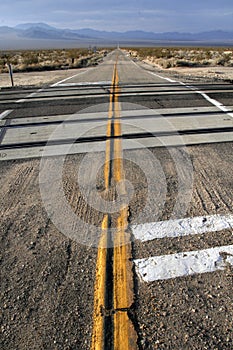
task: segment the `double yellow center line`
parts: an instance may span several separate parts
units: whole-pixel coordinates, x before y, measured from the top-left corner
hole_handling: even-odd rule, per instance
[[[137,336],[132,323],[129,317],[129,312],[134,300],[133,287],[133,276],[132,272],[130,234],[127,232],[128,224],[128,205],[122,204],[116,219],[115,218],[116,227],[113,235],[111,228],[114,219],[110,214],[106,214],[102,222],[102,233],[100,238],[97,257],[96,276],[94,295],[94,308],[93,321],[92,344],[91,350],[137,350]],[[118,185],[118,195],[125,196],[126,192],[124,181],[123,155],[122,150],[120,112],[119,93],[120,94],[117,61],[114,67],[110,97],[109,114],[107,130],[106,153],[104,171],[105,191],[108,192],[112,181]]]

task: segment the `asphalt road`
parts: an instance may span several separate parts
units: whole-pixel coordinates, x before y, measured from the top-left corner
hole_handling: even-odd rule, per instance
[[[3,89],[0,93],[0,114],[1,256],[2,286],[1,290],[2,320],[1,349],[65,349],[69,350],[104,349],[140,349],[233,349],[233,297],[232,293],[233,239],[232,194],[233,86],[229,83],[199,81],[160,73],[150,66],[132,60],[120,50],[114,50],[99,66],[82,71],[78,75],[57,83],[32,89]]]

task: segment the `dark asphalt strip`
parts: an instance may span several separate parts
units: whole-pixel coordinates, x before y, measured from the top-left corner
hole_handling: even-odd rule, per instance
[[[85,137],[81,137],[78,139],[73,138],[67,139],[53,140],[49,141],[47,140],[41,141],[27,142],[7,144],[0,144],[0,150],[7,149],[12,149],[27,148],[39,146],[40,147],[45,146],[49,146],[67,144],[72,144],[85,143],[105,141],[109,139],[133,139],[148,138],[168,136],[186,135],[207,134],[220,133],[224,133],[233,132],[233,127],[227,127],[223,128],[215,128],[207,129],[209,128],[185,130],[177,131],[165,131],[154,133],[139,133],[125,134],[121,136],[111,136],[110,138],[106,136]]]

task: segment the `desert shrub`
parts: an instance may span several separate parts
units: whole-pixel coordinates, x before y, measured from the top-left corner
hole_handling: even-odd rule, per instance
[[[27,55],[23,57],[23,62],[25,65],[29,65],[38,64],[39,60],[38,61],[38,56],[36,55]]]
[[[198,63],[196,62],[187,61],[183,60],[179,60],[176,62],[176,66],[179,67],[193,67],[198,65]]]
[[[208,66],[214,66],[218,65],[225,66],[232,66],[232,62],[233,52],[232,48],[212,48],[210,47],[206,48],[190,47],[170,48],[158,47],[153,48],[134,48],[126,49],[130,54],[131,56],[136,57],[142,60],[146,59],[153,63],[157,64],[164,68],[168,68],[176,66],[181,67]]]

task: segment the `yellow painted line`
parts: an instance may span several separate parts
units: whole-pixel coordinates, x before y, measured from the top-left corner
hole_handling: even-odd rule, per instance
[[[134,300],[133,287],[132,257],[131,252],[130,235],[127,231],[128,225],[128,207],[126,202],[125,206],[123,205],[117,220],[117,231],[114,238],[114,255],[113,264],[114,308],[114,350],[137,350],[137,334],[129,317],[127,311],[132,305]],[[127,194],[124,184],[125,175],[124,177],[123,158],[122,143],[121,139],[116,138],[114,141],[114,173],[113,175],[116,182],[121,184],[118,188],[121,195]],[[114,125],[114,136],[121,136],[120,107],[118,98],[119,94],[119,87],[116,86],[115,92],[114,109],[115,114]],[[119,82],[117,70],[115,75],[117,86]]]
[[[102,234],[99,243],[97,256],[96,269],[96,275],[94,293],[94,305],[93,320],[92,341],[91,350],[104,350],[105,344],[104,345],[105,333],[104,324],[105,318],[103,314],[103,310],[105,309],[106,282],[106,274],[107,252],[107,239],[109,224],[109,216],[106,214],[102,222]],[[107,130],[107,137],[109,137],[106,142],[106,150],[104,170],[105,190],[108,190],[110,185],[110,168],[111,142],[110,138],[111,134],[111,127],[113,115],[113,97],[116,66],[114,66],[113,78],[112,79],[112,84],[110,92],[110,100],[108,117]]]
[[[106,310],[113,314],[113,350],[137,350],[137,334],[127,312],[133,303],[134,299],[133,288],[133,278],[131,252],[130,235],[127,230],[128,226],[128,209],[127,204],[122,206],[117,221],[117,229],[113,239],[114,243],[113,254],[113,269],[112,273],[113,281],[113,299],[112,310]],[[110,219],[109,215],[105,215],[102,225],[102,235],[100,239],[97,258],[96,276],[94,298],[94,306],[92,344],[91,350],[105,350],[106,346],[104,343],[105,335],[103,310],[105,310],[106,279],[107,247],[109,223]],[[120,193],[124,195],[126,191],[124,184],[124,177],[122,143],[120,138],[116,138],[112,144],[109,138],[106,142],[106,151],[104,171],[105,190],[109,191],[111,168],[111,159],[112,146],[114,151],[114,160],[112,161],[113,177],[116,183],[120,184],[119,189]],[[117,63],[115,63],[110,94],[109,117],[107,128],[107,136],[110,138],[112,133],[112,122],[114,127],[114,136],[121,136],[120,109],[120,105],[118,100],[119,92],[119,80],[117,68]]]
[[[118,311],[114,316],[114,350],[137,350],[137,342],[136,344],[137,336],[134,327],[128,316],[127,312]]]
[[[102,235],[100,239],[97,257],[96,270],[96,276],[94,294],[94,305],[93,322],[92,345],[91,350],[103,350],[104,344],[104,315],[102,314],[105,306],[105,298],[106,278],[106,274],[107,244],[107,236],[108,232],[109,220],[108,215],[105,215],[102,224]]]
[[[131,256],[131,250],[130,237],[126,230],[128,223],[128,208],[126,208],[121,210],[121,212],[117,222],[117,226],[118,230],[115,237],[114,244],[115,244],[114,251],[113,276],[114,276],[114,308],[115,312],[114,317],[114,350],[137,350],[137,335],[132,323],[126,310],[131,307],[134,299],[133,290],[132,265],[130,260]]]
[[[108,116],[107,131],[107,137],[110,139],[107,139],[106,144],[106,154],[105,159],[104,174],[105,184],[105,188],[106,192],[109,188],[110,184],[110,167],[111,147],[111,139],[110,141],[112,124],[113,112],[113,106],[114,94],[113,96],[115,83],[116,68],[116,64],[115,63],[114,70],[112,79],[112,83],[110,91],[110,99]]]

